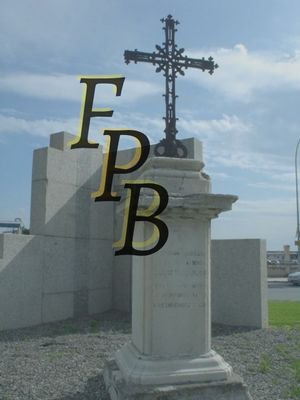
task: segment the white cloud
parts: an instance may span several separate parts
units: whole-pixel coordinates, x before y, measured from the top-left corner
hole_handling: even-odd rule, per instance
[[[287,56],[286,54],[256,52],[248,51],[244,44],[237,44],[232,49],[222,48],[211,51],[189,51],[190,57],[199,58],[213,56],[214,59],[220,66],[211,77],[192,69],[187,74],[194,82],[205,86],[232,98],[247,101],[251,100],[256,92],[262,90],[286,89],[291,90],[300,90],[300,55],[297,51],[292,55]]]
[[[0,78],[0,90],[5,91],[12,92],[20,95],[44,99],[49,99],[73,101],[81,101],[81,89],[78,81],[75,76],[71,75],[59,74],[46,75],[38,74],[20,73],[18,74],[11,74],[5,75]]]
[[[150,82],[135,80],[125,79],[124,86],[121,97],[123,102],[134,102],[144,97],[160,94],[162,89],[160,85]]]
[[[37,136],[48,137],[51,133],[63,131],[75,132],[77,122],[76,119],[45,119],[29,120],[22,118],[18,118],[13,116],[1,115],[0,113],[0,134],[4,134],[4,135],[12,133],[27,134]]]
[[[205,134],[220,133],[236,131],[243,133],[250,131],[250,126],[243,122],[238,116],[234,115],[228,115],[224,114],[221,119],[217,119],[205,120],[201,119],[197,120],[193,119],[186,120],[188,119],[181,118],[178,123],[178,126],[180,126],[188,132],[192,132],[196,134]]]
[[[229,179],[233,179],[233,177],[232,176],[228,174],[223,172],[214,171],[210,172],[210,173],[214,180],[215,179],[223,179],[221,180],[227,179],[225,180]]]
[[[236,213],[251,214],[255,214],[258,216],[291,216],[295,214],[295,202],[293,197],[281,198],[276,198],[272,197],[267,199],[247,200],[240,200],[235,204],[234,210]]]
[[[294,186],[294,173],[290,158],[274,154],[258,153],[248,145],[248,141],[251,136],[251,127],[236,116],[223,115],[221,119],[205,120],[190,120],[182,119],[179,128],[184,137],[198,136],[200,140],[204,138],[205,150],[205,161],[208,171],[213,170],[215,176],[222,176],[227,173],[226,168],[236,169],[236,175],[243,171],[253,172],[262,174],[264,182],[250,183],[259,189],[276,189],[281,188],[290,192]],[[115,111],[112,118],[92,118],[89,135],[90,139],[103,143],[103,137],[101,133],[103,129],[116,128],[124,128],[138,130],[146,134],[152,144],[164,137],[164,121],[160,118],[153,118],[137,113],[130,113],[126,114]],[[2,113],[0,117],[0,134],[4,136],[13,133],[26,134],[44,137],[48,137],[52,132],[66,131],[76,134],[79,120],[79,115],[74,118],[54,118],[30,119],[25,116],[9,115]]]
[[[189,119],[184,117],[179,119],[178,126],[179,132],[184,131],[188,137],[195,136],[199,138],[199,140],[204,141],[206,146],[212,149],[219,148],[223,149],[224,147],[230,149],[244,148],[248,145],[253,133],[251,124],[242,120],[236,115],[231,115],[223,114],[221,118],[217,119]]]
[[[272,180],[277,182],[280,184],[284,184],[292,186],[296,187],[295,186],[295,174],[294,165],[291,164],[289,167],[291,170],[290,172],[277,174],[271,176]]]
[[[209,159],[214,165],[217,164],[224,167],[238,168],[246,170],[250,170],[261,173],[266,173],[270,176],[277,174],[291,174],[290,158],[268,153],[260,153],[245,149],[232,151],[230,148],[225,150],[219,148],[216,150],[209,148],[207,150],[207,155]]]
[[[6,91],[25,96],[49,100],[59,100],[77,102],[81,102],[82,90],[83,84],[80,84],[79,79],[75,75],[59,74],[44,74],[17,73],[4,75],[0,79],[0,91]],[[121,96],[119,99],[115,97],[112,85],[98,85],[96,91],[94,103],[103,104],[103,101],[111,103],[120,102],[120,99],[124,102],[134,102],[146,96],[151,96],[161,92],[161,87],[156,84],[144,81],[125,79],[124,85]]]
[[[76,135],[79,119],[80,118],[54,118],[32,119],[26,119],[26,117],[18,117],[14,115],[8,115],[4,114],[0,114],[0,134],[4,135],[12,133],[21,134],[27,134],[37,136],[46,137],[55,132],[66,131]],[[123,114],[115,111],[112,118],[92,118],[90,127],[89,136],[91,139],[99,141],[101,143],[103,138],[101,133],[104,129],[115,128],[125,129],[123,128],[138,130],[146,134],[151,142],[156,142],[163,137],[163,129],[164,127],[162,119],[152,119],[141,114]]]
[[[266,182],[263,182],[249,183],[248,186],[264,190],[268,191],[272,190],[280,191],[278,192],[284,193],[288,191],[289,192],[295,192],[295,185],[289,185],[280,183],[276,183],[268,182],[264,181]]]

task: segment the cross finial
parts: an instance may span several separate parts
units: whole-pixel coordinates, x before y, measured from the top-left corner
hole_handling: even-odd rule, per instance
[[[184,69],[191,68],[197,68],[203,71],[207,70],[211,75],[218,66],[214,61],[212,57],[199,59],[194,59],[183,55],[184,48],[178,49],[175,43],[175,32],[178,30],[174,27],[180,23],[172,18],[170,14],[165,18],[160,19],[166,25],[162,28],[165,32],[165,41],[162,46],[155,45],[157,52],[149,53],[145,52],[141,52],[137,50],[131,51],[126,50],[124,53],[125,63],[128,64],[132,61],[136,62],[147,62],[157,66],[156,72],[163,72],[166,80],[165,105],[166,109],[165,122],[165,138],[160,141],[155,147],[155,155],[160,156],[164,156],[185,158],[187,155],[187,150],[183,144],[176,138],[177,131],[176,126],[176,98],[178,97],[175,93],[175,81],[178,73],[184,76]]]

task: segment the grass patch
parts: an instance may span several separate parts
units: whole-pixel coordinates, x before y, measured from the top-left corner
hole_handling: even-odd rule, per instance
[[[272,326],[282,327],[285,326],[296,327],[300,328],[300,301],[269,301],[269,324]]]
[[[66,324],[68,325],[63,325],[62,328],[62,333],[65,334],[74,334],[78,332],[77,328],[71,324]]]
[[[100,321],[96,320],[91,320],[89,324],[90,330],[93,333],[98,333],[100,331],[100,327],[101,325]]]
[[[290,351],[289,347],[285,344],[280,344],[275,347],[275,348],[278,354],[280,354],[283,358],[288,359],[290,356]]]
[[[260,360],[259,364],[258,369],[259,372],[265,374],[270,370],[271,363],[269,358],[267,354],[266,353],[262,353],[260,356]]]
[[[300,397],[300,387],[296,386],[293,386],[289,392],[288,394],[289,398],[294,399],[299,399]]]
[[[294,361],[292,365],[292,369],[294,370],[295,376],[297,382],[300,383],[300,360],[295,360],[297,361]]]

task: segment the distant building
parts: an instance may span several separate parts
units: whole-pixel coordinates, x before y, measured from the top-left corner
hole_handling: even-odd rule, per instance
[[[6,220],[0,220],[0,233],[23,233],[24,227],[24,225],[21,219],[22,218],[15,218],[15,220],[14,221]]]
[[[283,250],[279,251],[267,251],[267,259],[269,264],[282,264],[297,263],[298,257],[298,251],[290,251],[289,245],[285,245]]]

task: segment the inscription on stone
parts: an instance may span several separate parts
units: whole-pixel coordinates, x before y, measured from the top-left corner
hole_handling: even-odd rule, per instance
[[[202,308],[204,305],[202,300],[203,296],[200,296],[200,292],[205,290],[205,282],[206,278],[205,273],[205,260],[203,256],[194,254],[187,255],[183,258],[181,266],[178,262],[178,255],[173,263],[172,256],[170,256],[168,267],[159,269],[158,268],[154,271],[152,292],[153,300],[153,309],[179,309]],[[174,267],[169,266],[174,264]]]

